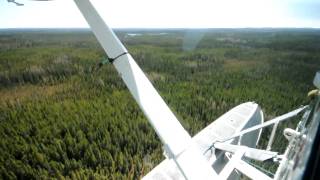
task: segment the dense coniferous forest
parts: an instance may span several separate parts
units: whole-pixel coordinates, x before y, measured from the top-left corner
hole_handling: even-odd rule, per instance
[[[139,179],[164,159],[160,141],[111,64],[106,64],[99,69],[96,65],[107,57],[91,32],[87,30],[0,30],[0,179]],[[316,71],[320,69],[320,31],[316,29],[209,29],[187,30],[182,29],[162,30],[146,30],[118,30],[117,34],[188,132],[193,135],[205,127],[234,106],[247,101],[255,101],[262,107],[266,120],[282,114],[309,102],[306,93],[313,88],[312,81]],[[283,152],[287,142],[282,136],[281,129],[285,126],[294,127],[297,120],[281,125],[273,149]],[[259,146],[264,148],[271,129],[265,129]],[[270,164],[261,164],[266,168],[274,170]]]

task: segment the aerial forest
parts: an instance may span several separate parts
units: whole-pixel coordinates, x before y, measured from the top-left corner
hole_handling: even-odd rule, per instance
[[[98,64],[108,58],[90,30],[84,29],[55,30],[45,29],[0,30],[0,179],[140,179],[164,159],[162,144],[111,63]],[[263,110],[266,121],[309,103],[308,92],[315,88],[312,83],[315,73],[320,70],[320,31],[316,29],[263,29],[117,29],[116,33],[186,130],[193,136],[236,105],[249,101],[257,102]],[[282,133],[283,127],[295,127],[299,117],[280,125],[272,150],[284,152],[287,142]],[[265,147],[272,128],[263,129],[262,138],[258,145],[261,149]],[[273,172],[276,168],[268,164],[258,164]]]

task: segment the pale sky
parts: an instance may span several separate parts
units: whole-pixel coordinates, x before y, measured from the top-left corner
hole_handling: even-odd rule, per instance
[[[109,26],[113,28],[207,28],[268,27],[305,27],[320,28],[320,0],[91,0],[104,18]],[[17,6],[4,0],[0,0],[0,28],[70,28],[89,27],[72,0],[60,0],[41,2],[25,0],[15,0],[25,6]]]

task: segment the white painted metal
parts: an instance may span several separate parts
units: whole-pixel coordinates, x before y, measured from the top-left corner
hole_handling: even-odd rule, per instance
[[[219,139],[223,139],[224,137],[228,137],[246,128],[259,124],[263,123],[263,117],[262,112],[259,106],[255,103],[251,102],[247,102],[239,105],[235,107],[220,117],[198,133],[192,139],[195,143],[200,149],[201,153],[203,153],[207,160],[211,165],[214,170],[219,173],[228,162],[224,156],[224,151],[220,151],[218,152],[213,148],[207,152],[205,151],[213,144],[211,143]],[[151,180],[155,179],[168,180],[179,180],[184,178],[172,160],[166,159],[157,166],[142,179],[145,180]],[[257,142],[258,142],[261,131],[260,130],[247,134],[243,137],[242,145],[251,147],[255,147]],[[234,139],[225,143],[237,143]],[[237,175],[231,177],[237,178]]]
[[[305,110],[308,106],[304,106],[295,110],[285,114],[277,117],[264,123],[260,125],[257,125],[253,127],[246,129],[227,138],[222,140],[219,140],[219,142],[224,142],[235,138],[243,135],[250,132],[258,130],[271,125],[288,119],[297,115],[301,112]]]
[[[89,25],[90,25],[91,29],[108,56],[108,57],[113,58],[114,58],[123,53],[127,51],[120,41],[115,35],[113,31],[108,27],[104,21],[99,15],[89,0],[74,0],[74,1],[83,15]]]
[[[256,180],[272,180],[272,178],[271,178],[265,174],[258,170],[254,167],[241,160],[237,162],[235,168],[245,175],[251,179]]]
[[[270,151],[273,143],[276,132],[279,122],[280,121],[276,122],[273,126],[273,128],[270,136],[266,150]]]
[[[213,142],[229,137],[249,127],[256,126],[254,125],[262,124],[264,120],[262,112],[260,108],[257,103],[251,102],[246,102],[235,107],[230,110],[224,114],[197,134],[193,138],[203,152],[207,151],[210,146],[211,146]],[[241,144],[250,147],[255,147],[258,141],[260,136],[261,130],[257,130],[259,131],[254,132],[247,136],[243,137]],[[238,141],[236,138],[233,142],[234,142]],[[232,140],[227,142],[229,143],[232,142]]]
[[[240,149],[244,149],[245,151],[244,157],[245,155],[245,157],[259,161],[263,161],[274,158],[279,154],[276,152],[269,151],[252,148],[250,148],[245,146],[229,144],[230,143],[215,143],[214,146],[217,149],[222,150],[228,152],[235,153]]]
[[[283,133],[287,140],[290,141],[293,139],[294,139],[299,136],[301,135],[301,133],[293,129],[289,128],[285,128]]]
[[[285,137],[290,141],[285,152],[281,159],[279,167],[277,169],[274,179],[280,180],[284,180],[288,179],[293,180],[297,180],[306,179],[305,174],[308,178],[308,174],[306,174],[307,168],[310,168],[308,161],[313,159],[311,158],[317,158],[312,155],[313,148],[317,148],[314,143],[316,138],[319,131],[320,113],[319,109],[320,107],[320,95],[317,95],[314,100],[310,106],[304,114],[301,120],[298,124],[295,130],[284,130]],[[310,176],[311,178],[316,179],[315,176]],[[315,166],[311,167],[311,168],[315,168]]]
[[[219,178],[224,179],[229,179],[233,171],[238,170],[242,173],[248,177],[252,179],[267,180],[271,180],[271,178],[258,170],[250,165],[243,161],[242,158],[245,154],[247,152],[247,148],[245,147],[239,147],[236,152],[232,155],[232,157],[228,163],[224,168],[219,175]]]
[[[243,156],[245,152],[243,148],[242,150],[241,147],[232,157],[220,173],[219,176],[219,178],[224,179],[228,179],[231,174],[234,170],[236,166],[236,164],[240,161]]]
[[[216,174],[201,154],[197,146],[195,146],[189,134],[185,130],[152,85],[133,59],[130,54],[126,54],[121,56],[113,63],[122,78],[136,101],[157,133],[168,152],[170,158],[172,158],[183,175],[188,179],[212,179],[216,177]],[[109,57],[114,58],[127,51],[110,28],[106,25],[103,19],[99,15],[89,0],[74,0],[76,4],[84,16],[98,40]]]
[[[183,172],[187,180],[199,180],[201,179],[206,180],[218,179],[217,175],[210,165],[204,158],[204,157],[199,150],[199,149],[193,142],[190,147],[186,148],[186,150],[178,156],[174,158],[176,161],[177,166],[178,164],[180,170],[183,170],[180,172]]]

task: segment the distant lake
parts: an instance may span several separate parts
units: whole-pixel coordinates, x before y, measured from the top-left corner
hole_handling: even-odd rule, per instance
[[[151,36],[159,36],[166,35],[169,33],[161,32],[159,33],[145,33],[146,35]],[[140,36],[144,34],[142,33],[127,33],[128,36],[133,37]]]
[[[133,37],[137,36],[141,36],[143,34],[139,33],[129,33],[126,35]]]

